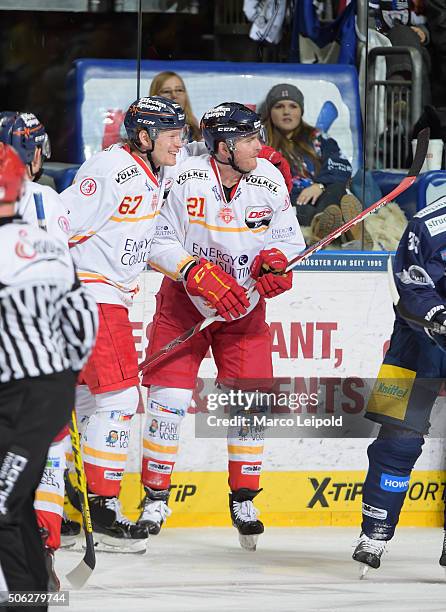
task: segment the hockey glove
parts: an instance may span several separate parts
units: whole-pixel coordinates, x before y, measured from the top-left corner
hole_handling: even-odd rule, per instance
[[[442,350],[446,352],[446,333],[438,333],[431,330],[426,330],[427,333],[435,342]],[[437,323],[441,325],[446,326],[446,309],[438,311],[432,318],[431,321]]]
[[[273,248],[274,249],[262,250],[255,258],[251,267],[251,275],[256,281],[256,288],[260,295],[266,298],[272,298],[292,288],[292,271],[286,272],[288,261],[285,255],[279,249]]]
[[[239,285],[233,277],[228,274],[217,265],[210,262],[202,258],[187,274],[186,289],[190,295],[202,297],[210,303],[211,307],[215,308],[218,314],[223,317],[226,321],[237,318],[242,315],[246,314],[249,302],[244,289]]]
[[[269,161],[281,172],[284,178],[288,191],[290,193],[293,186],[292,176],[290,166],[288,162],[283,155],[271,147],[264,145],[259,153],[258,157],[267,159]]]

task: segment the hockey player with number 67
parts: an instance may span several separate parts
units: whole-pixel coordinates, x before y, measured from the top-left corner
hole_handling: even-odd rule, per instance
[[[271,334],[265,319],[265,300],[276,296],[292,287],[292,272],[287,270],[288,261],[302,251],[305,244],[289,199],[287,188],[280,171],[267,160],[258,158],[262,145],[262,129],[258,115],[243,105],[232,102],[220,104],[205,114],[201,123],[202,133],[209,153],[188,160],[179,166],[177,177],[161,212],[149,262],[165,275],[159,294],[149,341],[149,354],[153,353],[206,317],[218,314],[221,318],[164,359],[144,375],[143,384],[150,387],[147,422],[144,434],[142,472],[142,480],[146,493],[138,523],[149,527],[149,533],[158,533],[170,510],[167,505],[170,482],[178,448],[180,424],[190,404],[200,365],[210,346],[218,369],[217,383],[229,389],[253,390],[262,385],[261,391],[272,387]],[[261,440],[253,425],[247,433],[234,426],[228,432],[230,511],[233,524],[238,530],[242,547],[255,550],[257,537],[264,529],[251,500],[258,494],[263,450],[263,431]],[[246,291],[254,286],[256,290],[249,301]]]

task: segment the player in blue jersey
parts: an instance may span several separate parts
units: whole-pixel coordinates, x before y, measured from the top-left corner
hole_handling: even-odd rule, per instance
[[[390,343],[368,403],[366,417],[381,424],[377,439],[368,447],[369,469],[364,483],[361,534],[352,558],[361,563],[363,575],[369,567],[377,569],[388,541],[393,537],[408,488],[411,472],[417,459],[421,455],[424,438],[430,428],[429,417],[442,383],[446,378],[446,334],[437,333],[403,318],[397,312]],[[394,265],[394,275],[402,307],[416,318],[446,325],[446,195],[416,214],[409,223],[398,247]],[[446,567],[446,555],[444,551],[439,563]]]

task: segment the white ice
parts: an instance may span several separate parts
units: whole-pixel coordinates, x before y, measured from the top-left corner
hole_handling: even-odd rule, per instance
[[[141,555],[98,553],[96,568],[84,590],[70,592],[70,612],[124,611],[135,612],[230,612],[346,611],[353,612],[446,611],[446,575],[438,563],[443,537],[442,529],[400,528],[391,543],[379,570],[370,570],[364,580],[358,580],[359,564],[351,559],[352,545],[358,534],[357,528],[268,528],[260,538],[256,553],[240,550],[235,530],[230,528],[164,529],[157,537],[151,537],[147,554]],[[78,563],[83,553],[60,550],[55,561],[64,589],[69,587],[64,575]]]

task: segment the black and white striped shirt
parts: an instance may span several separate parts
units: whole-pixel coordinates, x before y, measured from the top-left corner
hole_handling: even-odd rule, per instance
[[[97,330],[97,306],[95,300],[78,281],[68,249],[61,242],[39,229],[25,223],[19,218],[0,218],[0,383],[59,372],[69,369],[79,371],[86,361],[94,344]]]

